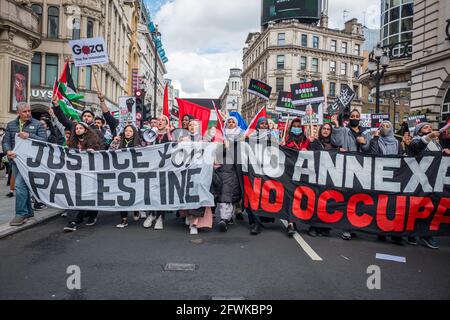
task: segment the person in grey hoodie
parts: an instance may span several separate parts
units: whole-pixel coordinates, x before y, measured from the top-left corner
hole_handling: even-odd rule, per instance
[[[358,110],[354,109],[350,114],[348,126],[344,127],[340,126],[336,115],[332,117],[332,121],[335,126],[332,133],[331,138],[331,143],[339,148],[343,149],[347,152],[353,152],[370,153],[370,142],[372,138],[370,131],[365,131],[363,127],[360,126],[360,122],[361,116]],[[342,240],[351,240],[352,236],[356,236],[356,234],[345,230],[342,234]]]

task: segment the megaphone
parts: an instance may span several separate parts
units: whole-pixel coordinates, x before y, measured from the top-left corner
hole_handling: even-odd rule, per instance
[[[151,143],[155,142],[157,136],[155,132],[151,129],[146,129],[148,130],[144,131],[143,136],[144,141],[148,143]]]

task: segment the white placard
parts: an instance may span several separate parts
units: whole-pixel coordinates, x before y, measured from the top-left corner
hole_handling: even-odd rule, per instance
[[[73,59],[76,67],[91,65],[105,64],[109,63],[109,59],[106,44],[103,37],[99,37],[95,38],[91,38],[75,40],[69,41],[69,45],[71,50]]]

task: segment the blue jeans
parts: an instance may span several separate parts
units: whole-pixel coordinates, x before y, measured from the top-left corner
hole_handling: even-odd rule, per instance
[[[14,189],[16,201],[16,216],[22,217],[29,215],[33,215],[33,210],[31,200],[30,192],[27,185],[26,185],[25,181],[21,175],[16,164],[12,162],[12,171],[15,181],[15,187]]]

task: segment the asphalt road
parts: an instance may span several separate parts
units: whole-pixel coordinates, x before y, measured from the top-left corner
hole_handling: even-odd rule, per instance
[[[98,225],[91,227],[82,226],[76,233],[64,234],[62,230],[66,223],[65,219],[59,217],[33,228],[0,240],[0,299],[211,299],[215,297],[271,300],[288,299],[450,299],[450,238],[439,238],[440,250],[432,250],[422,246],[398,245],[377,242],[375,236],[363,235],[351,241],[340,240],[338,231],[328,238],[311,238],[302,230],[300,234],[322,261],[314,261],[295,239],[288,238],[281,223],[267,224],[261,235],[250,237],[246,221],[239,221],[225,233],[220,233],[216,228],[191,237],[182,221],[169,215],[163,231],[146,230],[141,223],[131,222],[128,228],[122,230],[114,228],[120,219],[117,213],[100,213]],[[81,290],[69,290],[65,284],[69,276],[66,272],[69,265],[78,265],[81,271]],[[372,265],[379,266],[381,271],[381,290],[368,290],[367,285],[367,268]],[[196,264],[195,271],[164,271],[164,266],[168,263]],[[406,263],[380,260],[375,258],[376,253],[381,253],[406,257]]]

